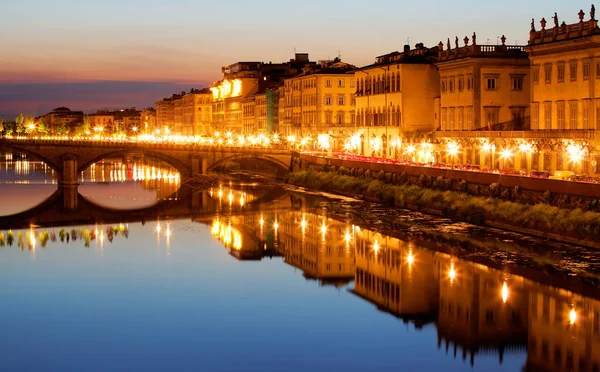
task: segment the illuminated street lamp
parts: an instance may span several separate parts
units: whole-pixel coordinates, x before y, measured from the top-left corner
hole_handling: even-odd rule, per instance
[[[447,152],[450,156],[451,160],[451,162],[454,166],[454,161],[456,157],[459,152],[459,145],[455,142],[449,142],[447,145]]]
[[[505,148],[507,149],[502,150],[500,154],[500,156],[503,161],[503,169],[506,169],[506,163],[507,159],[509,162],[510,160],[513,155],[513,153],[511,149],[509,148]]]

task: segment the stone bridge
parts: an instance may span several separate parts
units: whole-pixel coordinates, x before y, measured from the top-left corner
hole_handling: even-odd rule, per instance
[[[194,191],[187,187],[182,187],[170,197],[150,207],[132,210],[120,210],[103,207],[93,203],[78,193],[76,186],[63,185],[58,187],[57,191],[37,206],[25,211],[12,215],[0,217],[0,230],[19,229],[29,228],[30,226],[53,227],[79,226],[84,225],[129,223],[161,220],[186,219],[203,219],[218,216],[227,216],[253,214],[261,212],[272,213],[292,209],[292,203],[289,195],[282,189],[273,189],[243,206],[237,205],[231,205],[222,206],[218,198],[211,198],[208,191]]]
[[[78,175],[92,164],[106,158],[143,156],[161,160],[178,170],[182,178],[190,177],[196,174],[205,174],[229,161],[235,161],[241,164],[243,170],[261,163],[275,170],[276,176],[281,177],[291,170],[292,162],[292,151],[272,148],[251,148],[189,144],[154,143],[118,141],[25,139],[5,138],[0,138],[0,149],[25,153],[41,160],[56,171],[61,184],[77,184]]]

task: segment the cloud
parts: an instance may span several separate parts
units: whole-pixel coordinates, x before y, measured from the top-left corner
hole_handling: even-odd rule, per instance
[[[188,91],[192,88],[199,88],[210,85],[210,82],[201,82],[194,84],[182,84],[171,82],[104,81],[103,81],[94,82],[40,83],[0,84],[0,117],[11,119],[21,113],[38,116],[46,113],[56,107],[65,106],[75,110],[82,110],[86,112],[91,112],[102,108],[114,109],[132,107],[141,108],[154,106],[154,102],[163,98],[182,91]]]

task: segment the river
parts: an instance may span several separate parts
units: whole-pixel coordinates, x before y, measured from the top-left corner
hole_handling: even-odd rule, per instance
[[[211,189],[186,188],[172,168],[146,159],[124,164],[119,160],[106,160],[81,173],[78,206],[68,211],[51,199],[58,186],[53,172],[41,162],[0,157],[0,215],[15,226],[0,230],[0,371],[388,371],[600,371],[600,292],[597,279],[600,266],[593,251],[506,232],[481,228],[407,211],[393,210],[354,200],[246,182],[225,182]],[[77,224],[90,213],[107,217],[103,224]],[[43,222],[23,229],[24,218]]]

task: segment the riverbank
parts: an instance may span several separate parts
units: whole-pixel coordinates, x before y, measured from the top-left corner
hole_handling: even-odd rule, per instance
[[[349,196],[360,195],[370,201],[375,201],[391,207],[399,207],[471,223],[477,225],[504,229],[572,244],[577,244],[600,249],[600,245],[596,240],[600,233],[600,213],[573,209],[565,209],[541,203],[533,205],[523,204],[491,197],[473,196],[463,192],[437,190],[407,183],[397,185],[369,177],[357,177],[340,174],[336,172],[320,172],[309,170],[290,174],[286,182],[294,185]]]

